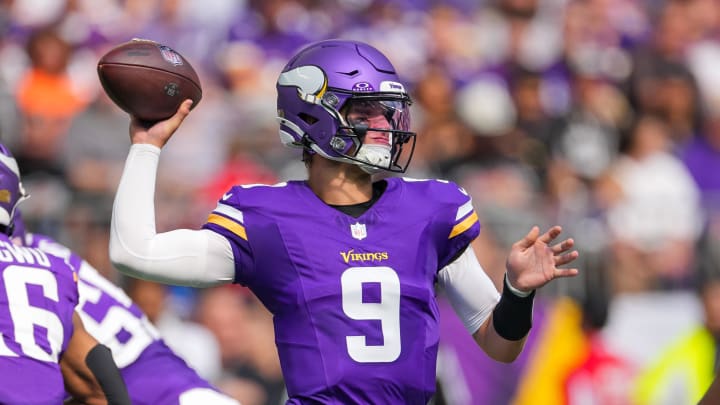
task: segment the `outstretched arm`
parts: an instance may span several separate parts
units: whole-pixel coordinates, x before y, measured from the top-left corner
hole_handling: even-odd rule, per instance
[[[188,114],[191,103],[186,101],[170,119],[156,123],[151,128],[145,128],[136,119],[131,122],[130,133],[132,143],[115,198],[111,222],[109,253],[113,263],[119,270],[127,275],[163,283],[201,287],[210,286],[232,282],[234,275],[234,258],[229,242],[220,235],[208,230],[196,230],[180,229],[160,234],[156,233],[154,201],[156,175],[160,151]]]
[[[526,337],[531,327],[534,291],[555,278],[573,276],[578,273],[577,269],[559,269],[558,266],[570,263],[578,257],[578,253],[569,251],[574,245],[573,239],[568,239],[554,246],[550,246],[553,240],[559,236],[562,228],[555,226],[540,236],[538,227],[534,227],[524,238],[513,245],[507,261],[507,271],[502,293],[500,296],[478,262],[471,247],[467,248],[465,252],[452,263],[441,270],[439,274],[439,282],[446,292],[450,302],[479,346],[493,359],[503,362],[513,362],[523,349]]]
[[[540,229],[535,225],[525,237],[512,245],[506,264],[506,273],[501,299],[495,307],[492,316],[474,335],[475,340],[492,357],[499,361],[508,362],[514,361],[523,349],[527,335],[532,325],[532,309],[535,291],[555,278],[576,276],[578,272],[577,268],[563,269],[557,267],[573,262],[578,256],[578,251],[571,251],[574,245],[573,239],[568,238],[557,244],[551,245],[562,232],[561,226],[553,226],[546,232],[540,235]]]

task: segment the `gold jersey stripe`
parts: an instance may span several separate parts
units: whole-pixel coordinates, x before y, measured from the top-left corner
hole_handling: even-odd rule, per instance
[[[471,215],[470,215],[465,219],[461,222],[454,226],[448,238],[451,239],[456,236],[464,232],[476,223],[478,220],[477,212],[473,211]]]
[[[208,223],[212,223],[222,227],[230,231],[243,239],[247,241],[247,237],[245,228],[241,225],[236,222],[229,219],[225,217],[215,214],[210,214],[207,220]]]

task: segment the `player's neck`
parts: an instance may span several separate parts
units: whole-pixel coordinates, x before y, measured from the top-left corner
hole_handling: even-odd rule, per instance
[[[372,198],[372,177],[357,166],[350,164],[341,163],[321,158],[322,159],[314,159],[308,168],[309,172],[308,184],[313,191],[321,200],[330,205],[348,205],[362,203],[368,201]]]

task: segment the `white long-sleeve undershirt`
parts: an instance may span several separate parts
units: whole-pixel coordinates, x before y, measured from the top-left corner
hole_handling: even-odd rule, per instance
[[[438,283],[444,290],[448,300],[470,334],[474,334],[490,315],[500,298],[500,294],[480,264],[474,252],[472,246],[468,246],[461,256],[438,272]]]
[[[123,273],[140,278],[170,284],[200,287],[206,287],[233,282],[235,269],[232,250],[228,240],[216,233],[208,230],[196,230],[182,229],[156,234],[154,200],[156,176],[160,153],[160,149],[152,145],[144,144],[136,144],[131,146],[115,198],[111,222],[109,252],[111,261]]]

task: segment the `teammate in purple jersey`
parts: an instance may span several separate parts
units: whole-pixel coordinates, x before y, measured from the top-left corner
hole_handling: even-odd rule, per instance
[[[229,405],[240,405],[237,401],[223,394],[208,382],[203,379],[165,344],[158,332],[142,311],[123,290],[105,278],[90,264],[68,248],[48,236],[27,232],[21,217],[16,210],[13,236],[18,238],[23,246],[35,248],[62,258],[77,268],[79,297],[79,302],[76,308],[88,333],[111,349],[113,357],[120,370],[134,405],[202,405],[206,404]]]
[[[231,188],[221,199],[201,230],[182,229],[157,234],[154,221],[154,186],[161,149],[189,113],[191,101],[185,101],[172,118],[145,128],[137,119],[130,125],[131,148],[116,195],[111,224],[110,256],[117,268],[129,275],[169,283],[203,287],[233,282],[248,286],[274,315],[275,337],[289,396],[288,404],[426,404],[434,394],[439,325],[435,286],[443,287],[456,312],[479,346],[494,360],[512,362],[522,350],[531,322],[534,291],[557,277],[575,276],[579,270],[558,268],[578,258],[572,238],[554,244],[562,229],[555,225],[542,234],[537,226],[510,248],[503,294],[498,293],[469,246],[481,229],[469,195],[451,181],[372,177],[379,172],[404,173],[411,159],[416,135],[410,131],[409,96],[388,59],[372,46],[356,41],[330,40],[310,44],[291,59],[277,80],[279,135],[285,145],[301,148],[309,179],[271,185],[242,185]]]
[[[0,404],[60,404],[66,399],[66,388],[74,397],[73,401],[96,404],[129,404],[129,398],[123,381],[107,347],[100,344],[88,334],[74,309],[78,301],[77,273],[75,267],[64,259],[30,247],[17,246],[10,240],[14,225],[13,216],[18,204],[27,197],[20,181],[19,169],[15,160],[4,146],[0,144],[0,377]]]

